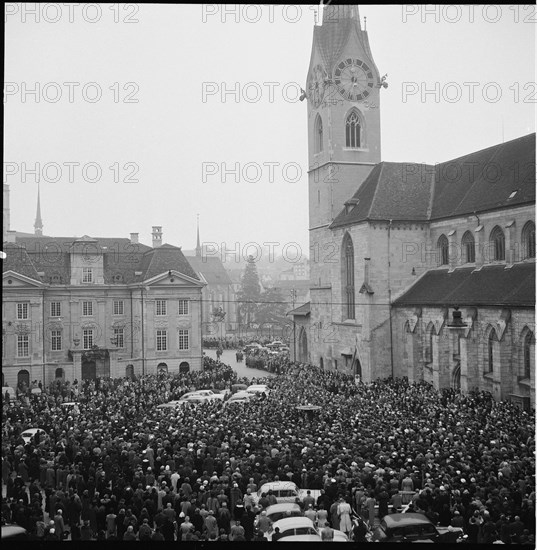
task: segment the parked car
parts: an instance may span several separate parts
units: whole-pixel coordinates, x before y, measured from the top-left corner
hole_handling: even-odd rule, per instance
[[[297,498],[299,498],[299,491],[297,485],[290,481],[277,481],[263,484],[254,496],[254,500],[257,505],[263,493],[267,493],[271,490],[278,504],[283,503],[295,503]]]
[[[232,404],[235,403],[242,403],[251,401],[254,396],[255,398],[255,394],[248,392],[238,392],[240,393],[233,394],[226,403],[226,405]]]
[[[235,394],[242,391],[247,389],[248,386],[245,384],[233,384],[231,388],[232,394]]]
[[[292,517],[302,517],[303,515],[301,507],[295,503],[279,503],[281,504],[270,505],[266,510],[267,516],[273,523],[282,519]]]
[[[258,384],[254,385],[250,385],[245,391],[251,393],[259,394],[264,393],[268,395],[270,391],[267,385],[263,384]]]
[[[23,527],[16,524],[5,523],[2,520],[1,529],[1,540],[5,541],[6,540],[28,540],[29,538],[27,530]]]
[[[46,434],[45,430],[38,428],[32,428],[25,430],[21,435],[21,436],[26,444],[30,443],[35,435],[37,433]]]
[[[179,398],[179,401],[194,401],[201,400],[199,401],[218,400],[224,400],[226,394],[220,393],[216,393],[209,389],[203,390],[198,390],[186,393]]]
[[[277,526],[281,537],[276,540],[279,542],[317,542],[322,540],[322,529],[318,529],[310,519],[306,517],[293,517],[282,519],[273,523],[265,535],[266,539],[272,542],[272,537]],[[337,530],[333,530],[333,542],[348,542],[348,537],[344,532]]]
[[[385,516],[374,531],[373,538],[373,542],[423,542],[454,543],[462,534],[462,529],[444,528],[437,528],[425,515],[417,513],[398,513]]]

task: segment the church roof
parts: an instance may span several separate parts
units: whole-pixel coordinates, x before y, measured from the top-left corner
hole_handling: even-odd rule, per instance
[[[535,155],[535,133],[433,166],[424,164],[382,162],[376,165],[360,187],[331,224],[331,228],[346,226],[368,220],[421,221],[431,221],[531,203],[535,202],[535,174],[533,170]]]
[[[209,285],[210,284],[232,285],[232,280],[224,267],[220,258],[207,256],[203,257],[199,256],[186,256],[186,258],[195,271],[201,273]]]
[[[434,269],[427,272],[408,290],[394,302],[394,306],[478,306],[535,307],[535,263],[531,262],[515,264],[509,268],[504,265],[488,265],[479,270],[472,267],[462,267],[449,272],[449,269]]]
[[[71,252],[74,246],[80,251],[87,247],[88,254],[98,252],[103,253],[103,266],[104,284],[128,284],[149,279],[170,270],[174,270],[195,279],[200,279],[183,254],[180,248],[166,244],[154,249],[140,243],[133,243],[127,238],[93,238],[86,236],[79,239],[71,237],[51,237],[47,238],[31,236],[29,237],[21,236],[18,232],[15,244],[7,242],[4,246],[7,256],[3,266],[4,271],[11,269],[17,272],[48,283],[69,284],[71,277]],[[45,274],[39,277],[37,272]]]

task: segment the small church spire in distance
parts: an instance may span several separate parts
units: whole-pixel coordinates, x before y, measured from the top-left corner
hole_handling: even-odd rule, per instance
[[[43,224],[41,216],[40,201],[40,188],[38,183],[38,190],[37,205],[36,216],[34,226],[34,232],[36,236],[42,236],[43,232]]]
[[[201,257],[201,252],[202,252],[200,243],[199,224],[199,214],[197,214],[197,238],[196,253],[196,257]]]

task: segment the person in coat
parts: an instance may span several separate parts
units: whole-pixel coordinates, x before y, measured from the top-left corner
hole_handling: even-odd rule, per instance
[[[339,529],[347,534],[351,531],[352,527],[352,523],[350,515],[351,513],[351,506],[341,497],[337,506],[337,513],[339,521]]]

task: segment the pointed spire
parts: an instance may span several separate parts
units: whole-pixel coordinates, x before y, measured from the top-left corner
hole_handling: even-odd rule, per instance
[[[322,20],[323,24],[345,20],[354,20],[358,25],[360,29],[360,18],[358,5],[324,4],[321,3],[322,9]]]
[[[201,253],[202,253],[200,242],[199,225],[199,214],[197,214],[197,238],[196,253],[196,257],[201,257]]]
[[[40,201],[40,188],[38,183],[38,188],[37,207],[36,216],[34,226],[34,232],[36,236],[42,236],[43,232],[43,224],[41,216]]]

